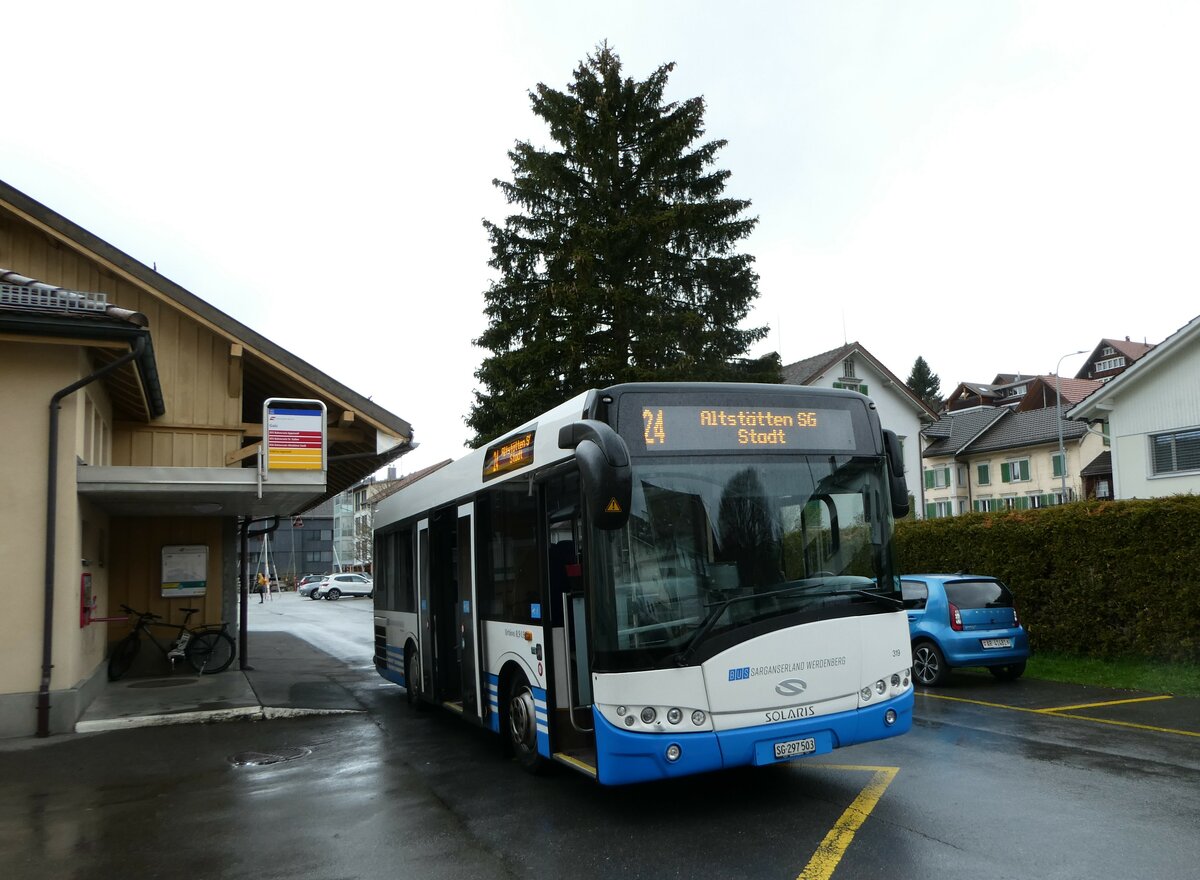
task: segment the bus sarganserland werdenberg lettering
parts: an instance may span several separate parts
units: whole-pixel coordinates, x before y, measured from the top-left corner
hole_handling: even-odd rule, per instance
[[[409,701],[440,704],[498,733],[526,769],[556,760],[608,784],[632,783],[745,765],[770,765],[904,733],[912,724],[909,635],[893,561],[892,518],[907,513],[908,498],[897,437],[882,429],[873,403],[855,392],[785,386],[721,384],[626,384],[586,393],[381,501],[375,513],[376,665],[382,676],[406,688]]]

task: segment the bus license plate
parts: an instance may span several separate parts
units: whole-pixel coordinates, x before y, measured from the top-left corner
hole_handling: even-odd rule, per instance
[[[782,742],[774,744],[774,757],[778,760],[796,757],[816,752],[816,743],[815,738],[809,738]]]
[[[1013,640],[1010,638],[996,638],[992,639],[982,639],[982,646],[984,649],[997,648],[1011,648],[1013,645]]]

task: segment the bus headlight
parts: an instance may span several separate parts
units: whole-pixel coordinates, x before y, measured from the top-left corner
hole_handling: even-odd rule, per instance
[[[679,723],[682,719],[682,710],[678,708],[670,708],[667,713],[667,720],[670,724],[675,725]]]
[[[899,673],[891,675],[891,685],[893,688],[901,686],[901,677]]]
[[[691,717],[692,723],[696,726],[702,726],[706,721],[706,714],[701,710],[693,710]]]
[[[887,726],[891,726],[897,721],[897,714],[894,709],[889,708],[886,712],[884,717],[885,725]]]
[[[653,723],[656,719],[657,715],[656,711],[654,707],[647,706],[642,709],[640,716],[643,723],[648,725]]]
[[[677,744],[673,743],[668,746],[665,755],[667,761],[673,763],[678,761],[681,756],[681,747]]]
[[[864,687],[860,692],[861,699],[865,702],[870,700],[872,692],[870,687]]]
[[[875,690],[877,694],[883,695],[887,688],[885,681],[881,679],[875,683]]]

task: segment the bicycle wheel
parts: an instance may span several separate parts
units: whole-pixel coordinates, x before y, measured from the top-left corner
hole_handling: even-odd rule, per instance
[[[110,655],[107,673],[109,681],[116,681],[128,672],[140,650],[141,641],[136,631],[130,633],[117,644]]]
[[[214,674],[226,670],[232,663],[236,650],[234,641],[228,634],[222,631],[213,630],[193,634],[185,650],[185,657],[193,669],[200,674]]]

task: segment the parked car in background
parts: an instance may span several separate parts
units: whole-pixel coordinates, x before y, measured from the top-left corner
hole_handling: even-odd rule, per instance
[[[352,596],[371,597],[373,593],[373,583],[370,578],[360,573],[352,572],[329,575],[319,582],[315,590],[310,597],[314,599],[322,598],[335,601],[343,596]]]
[[[957,667],[985,667],[999,680],[1014,680],[1024,673],[1030,652],[1027,634],[1021,625],[1011,591],[995,577],[959,573],[906,575],[901,578],[902,595],[908,618],[913,655],[913,679],[923,685],[935,686],[944,682],[951,669]]]
[[[310,574],[304,576],[298,581],[297,590],[298,594],[303,597],[310,596],[316,589],[319,585],[328,575]]]

